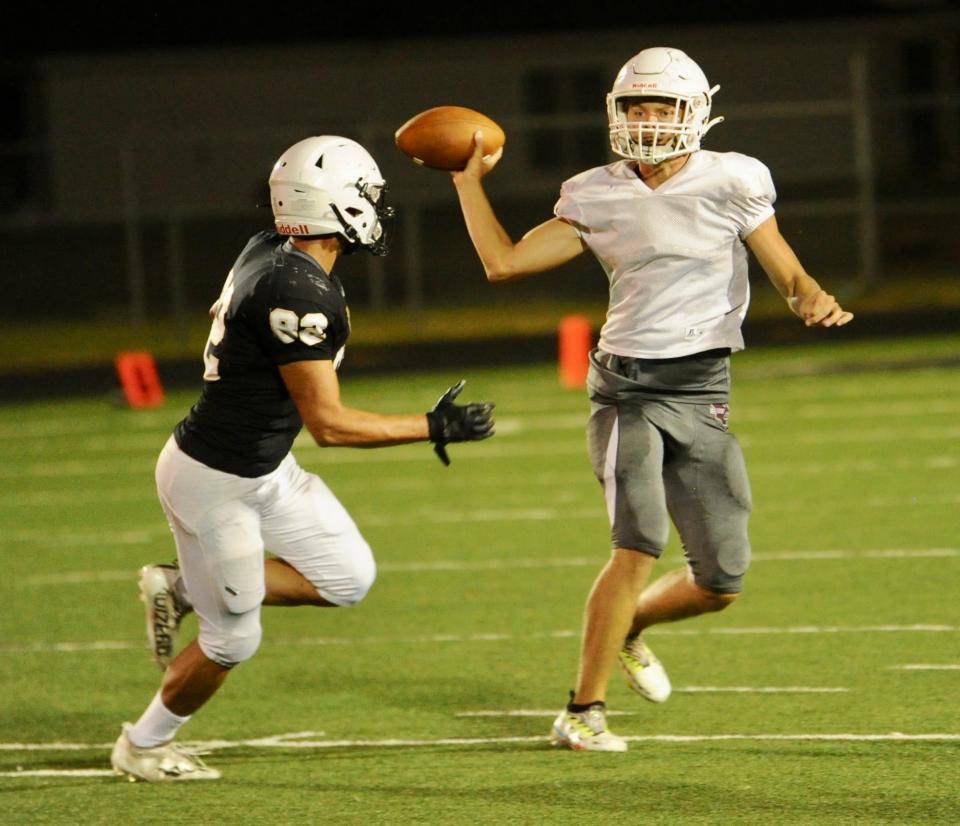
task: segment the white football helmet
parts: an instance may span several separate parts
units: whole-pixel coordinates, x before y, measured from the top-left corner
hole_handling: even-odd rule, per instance
[[[361,145],[347,138],[335,136],[317,136],[305,139],[288,148],[276,162],[269,178],[271,201],[277,231],[283,235],[304,237],[308,236],[338,235],[344,241],[346,253],[361,248],[378,255],[387,254],[386,235],[382,222],[393,216],[393,209],[384,204],[386,184],[374,160]]]
[[[710,87],[705,75],[698,65],[682,51],[674,48],[658,47],[643,50],[628,61],[620,70],[606,99],[608,115],[611,148],[617,155],[655,165],[665,160],[698,150],[702,139],[711,127],[722,121],[722,116],[710,120],[712,98],[720,86]],[[675,104],[675,116],[672,122],[627,122],[626,112],[629,101],[638,98],[654,98]]]

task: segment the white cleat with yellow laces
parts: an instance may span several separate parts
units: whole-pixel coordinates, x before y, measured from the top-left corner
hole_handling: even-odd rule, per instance
[[[631,688],[649,701],[662,704],[669,698],[672,690],[669,678],[664,668],[654,653],[641,639],[640,634],[627,639],[618,657],[618,662]]]
[[[558,716],[554,722],[551,733],[551,743],[555,746],[576,750],[616,752],[627,752],[627,741],[607,730],[606,711],[604,702],[594,702],[585,711],[575,712],[565,708]]]

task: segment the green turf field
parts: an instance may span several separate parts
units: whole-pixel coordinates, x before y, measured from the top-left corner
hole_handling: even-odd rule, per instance
[[[304,466],[321,474],[351,511],[379,557],[380,578],[365,603],[347,610],[265,609],[262,649],[232,675],[220,695],[182,730],[183,741],[213,741],[207,761],[225,774],[219,783],[147,786],[109,777],[109,750],[123,720],[135,719],[156,689],[160,675],[146,653],[135,578],[139,565],[171,558],[172,544],[153,492],[153,459],[193,396],[177,394],[160,411],[123,411],[100,399],[0,408],[0,540],[4,573],[0,583],[0,823],[457,824],[960,824],[960,336],[935,340],[748,351],[735,357],[731,423],[747,453],[756,503],[751,532],[755,558],[743,598],[727,612],[653,629],[648,638],[671,674],[676,694],[662,707],[642,702],[616,676],[609,696],[612,729],[631,740],[627,755],[551,751],[545,735],[574,681],[582,602],[609,548],[604,508],[584,450],[585,396],[559,388],[553,366],[467,370],[465,398],[497,401],[498,436],[484,444],[451,446],[453,465],[444,469],[425,444],[373,451],[319,450],[301,439],[295,450]],[[345,381],[346,403],[386,412],[425,411],[460,372]],[[681,563],[675,539],[658,572]]]

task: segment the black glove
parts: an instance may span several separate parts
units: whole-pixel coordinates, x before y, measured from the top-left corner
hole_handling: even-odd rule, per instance
[[[438,401],[433,409],[426,414],[429,427],[429,436],[434,445],[434,450],[444,465],[450,465],[450,460],[445,449],[447,443],[480,440],[493,436],[494,431],[494,422],[492,418],[493,403],[470,403],[466,405],[455,405],[454,401],[465,385],[464,379],[449,388]]]

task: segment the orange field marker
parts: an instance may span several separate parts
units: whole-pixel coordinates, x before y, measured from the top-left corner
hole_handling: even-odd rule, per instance
[[[164,393],[153,357],[150,353],[139,351],[128,351],[118,353],[115,359],[115,364],[126,400],[131,408],[147,408],[161,406],[164,401]]]
[[[593,334],[591,322],[585,315],[569,315],[561,319],[558,332],[559,356],[559,375],[562,386],[573,389],[585,386],[588,368],[588,354],[593,345]]]

